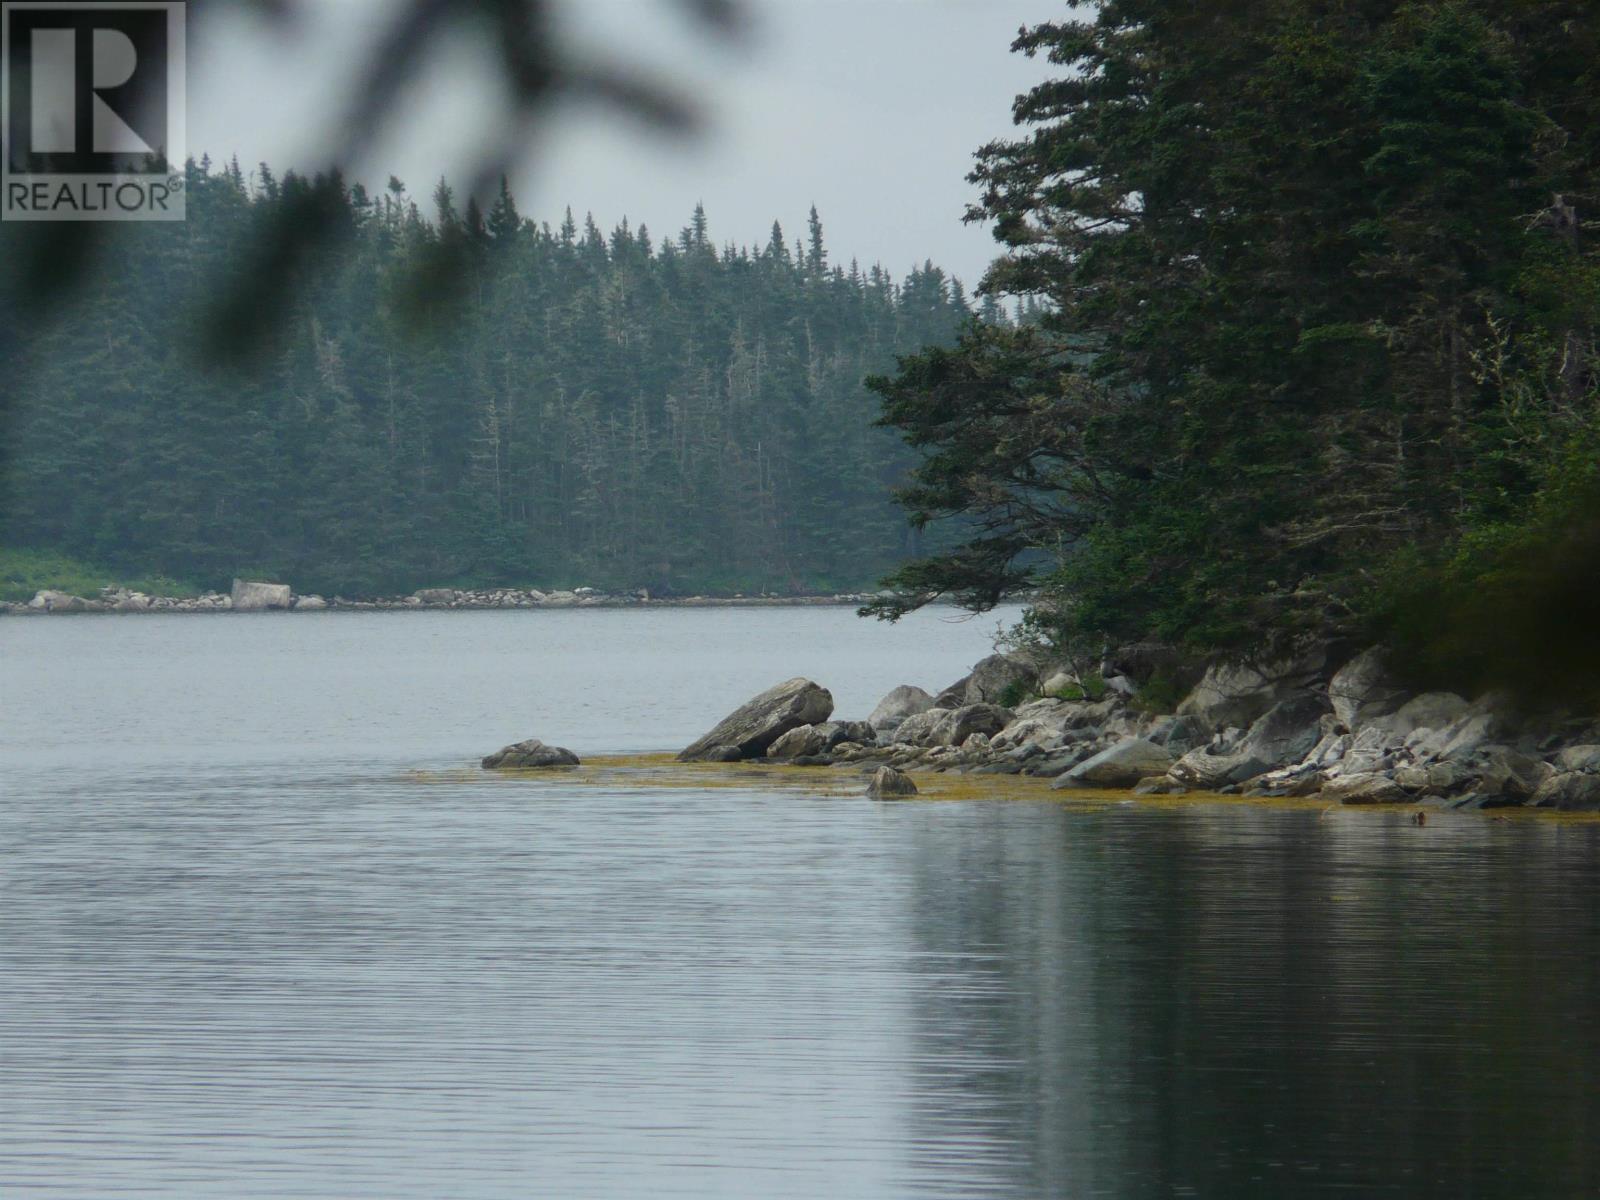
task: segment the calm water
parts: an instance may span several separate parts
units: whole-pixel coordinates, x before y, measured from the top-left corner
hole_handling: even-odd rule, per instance
[[[530,734],[586,752],[676,748],[754,690],[799,672],[826,682],[850,717],[898,682],[943,686],[986,650],[993,624],[918,618],[890,630],[834,609],[11,619],[0,622],[4,784],[0,837],[0,1196],[151,1197],[1303,1197],[1574,1197],[1600,1195],[1600,826],[1440,817],[1418,830],[1397,814],[995,801],[896,805],[757,791],[595,788],[447,771]]]

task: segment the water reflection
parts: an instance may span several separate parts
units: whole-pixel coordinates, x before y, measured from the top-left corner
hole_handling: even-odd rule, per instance
[[[927,967],[914,1007],[918,1173],[938,1174],[947,1156],[970,1153],[972,1138],[1014,1194],[1082,1197],[1371,1195],[1516,1198],[1593,1195],[1600,1183],[1600,910],[1595,829],[1523,822],[1443,821],[1418,830],[1397,816],[1306,811],[1117,809],[1086,813],[1008,808],[918,828],[916,938]]]

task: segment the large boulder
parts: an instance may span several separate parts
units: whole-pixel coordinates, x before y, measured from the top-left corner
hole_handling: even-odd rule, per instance
[[[966,679],[964,698],[967,704],[1000,704],[1007,700],[1015,701],[1018,697],[1012,694],[1019,689],[1037,688],[1038,680],[1034,667],[1018,657],[996,654],[981,660]]]
[[[235,578],[232,585],[231,606],[234,611],[263,611],[271,609],[289,609],[291,604],[291,590],[290,585],[255,581],[246,581]]]
[[[1010,710],[992,703],[974,703],[955,710],[950,723],[948,745],[960,746],[976,733],[991,737],[999,733],[1015,718]]]
[[[922,688],[909,685],[900,685],[885,695],[868,717],[868,723],[878,730],[893,730],[909,717],[925,712],[934,707],[934,698]]]
[[[1056,781],[1059,787],[1086,787],[1131,788],[1147,777],[1164,775],[1173,764],[1174,756],[1165,748],[1143,738],[1128,738],[1094,755],[1066,772]]]
[[[1248,781],[1271,770],[1270,765],[1241,749],[1207,745],[1188,752],[1172,764],[1169,773],[1171,780],[1185,787],[1202,790],[1214,790]]]
[[[936,708],[906,719],[896,730],[894,736],[896,741],[922,747],[959,746],[974,734],[981,733],[991,737],[1001,732],[1015,717],[1010,710],[991,704],[973,704],[954,709]]]
[[[1377,646],[1356,656],[1335,673],[1328,686],[1328,695],[1335,716],[1346,729],[1354,731],[1365,720],[1393,712],[1399,706],[1404,693],[1392,684],[1388,676],[1384,652]]]
[[[1029,661],[1019,656],[995,654],[980,661],[970,673],[943,690],[934,700],[934,708],[956,709],[976,703],[997,703],[1008,697],[1007,693],[1016,688],[1035,689],[1038,685],[1038,671]]]
[[[433,606],[447,606],[457,600],[459,594],[456,589],[448,588],[424,588],[413,593],[414,598],[422,604]]]
[[[1600,811],[1600,775],[1577,772],[1565,772],[1551,775],[1536,790],[1530,802],[1534,807],[1554,809],[1561,811]]]
[[[1568,747],[1560,752],[1555,760],[1557,768],[1563,772],[1600,773],[1600,745],[1585,744]]]
[[[1297,657],[1259,662],[1213,664],[1177,709],[1177,715],[1198,717],[1214,730],[1231,726],[1247,727],[1278,703],[1313,688],[1324,675],[1326,651],[1316,650]]]
[[[771,745],[790,730],[827,721],[833,711],[833,698],[828,690],[805,678],[794,678],[779,684],[753,698],[720,722],[711,731],[679,753],[679,761],[733,761],[763,756]]]
[[[893,731],[894,742],[923,747],[949,743],[939,740],[940,730],[947,729],[954,710],[946,708],[932,708],[905,718]]]
[[[1273,769],[1301,761],[1322,739],[1321,721],[1327,710],[1327,704],[1320,695],[1304,694],[1280,702],[1271,708],[1251,725],[1241,746],[1243,751]]]
[[[78,612],[91,611],[91,603],[84,598],[60,591],[45,589],[37,592],[28,604],[29,608],[50,612]]]
[[[535,768],[579,765],[579,758],[572,752],[564,748],[549,746],[537,739],[530,739],[505,747],[481,760],[484,769]]]
[[[1380,729],[1394,742],[1400,742],[1419,729],[1442,730],[1452,727],[1468,712],[1470,706],[1464,698],[1452,692],[1430,692],[1417,695],[1390,714],[1373,720],[1367,723]]]
[[[1502,744],[1482,747],[1467,763],[1467,776],[1475,780],[1474,790],[1485,794],[1504,797],[1521,802],[1531,800],[1545,783],[1558,772],[1550,765]]]

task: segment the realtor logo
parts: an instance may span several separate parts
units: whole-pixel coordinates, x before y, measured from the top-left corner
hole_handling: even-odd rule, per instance
[[[185,106],[185,5],[181,2],[146,0],[119,2],[76,2],[72,0],[2,0],[0,12],[0,220],[184,220]]]

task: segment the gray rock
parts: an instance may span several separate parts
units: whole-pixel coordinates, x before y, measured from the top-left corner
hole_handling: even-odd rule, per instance
[[[975,703],[956,710],[951,716],[948,743],[953,746],[961,746],[974,735],[983,735],[987,738],[999,733],[1014,719],[1014,714],[1006,708],[990,703]]]
[[[1600,745],[1577,745],[1562,750],[1556,757],[1556,765],[1561,772],[1600,773]]]
[[[1199,719],[1192,716],[1163,717],[1154,722],[1146,735],[1152,741],[1170,750],[1176,756],[1180,756],[1205,743],[1209,735],[1207,729]]]
[[[1165,774],[1174,762],[1173,754],[1165,748],[1143,738],[1129,738],[1113,745],[1067,771],[1064,777],[1079,785],[1113,788],[1132,787],[1144,779]]]
[[[822,726],[815,725],[804,725],[782,734],[766,749],[766,757],[774,759],[793,759],[820,754],[827,747],[827,734]]]
[[[1276,704],[1316,685],[1325,666],[1326,652],[1318,649],[1297,657],[1257,663],[1216,664],[1209,668],[1194,689],[1178,706],[1177,715],[1198,717],[1214,730],[1234,725],[1246,728]]]
[[[1468,758],[1503,732],[1503,722],[1496,713],[1488,712],[1468,712],[1442,730],[1419,737],[1412,746],[1413,752],[1419,759],[1458,760]]]
[[[574,591],[557,590],[547,593],[542,602],[543,606],[554,607],[572,607],[579,604],[580,599]]]
[[[927,711],[934,707],[934,699],[927,691],[912,685],[900,685],[885,695],[868,717],[868,723],[877,729],[894,730],[907,718]]]
[[[824,723],[832,714],[833,704],[832,694],[809,679],[795,678],[775,686],[748,701],[701,738],[679,753],[678,761],[724,761],[760,757],[782,735],[801,726]]]
[[[879,799],[901,797],[919,794],[915,783],[906,775],[892,767],[882,766],[875,771],[868,785],[867,793],[870,797]]]
[[[1509,797],[1519,800],[1530,800],[1542,785],[1557,772],[1552,766],[1506,746],[1489,746],[1484,748],[1471,760],[1468,777],[1476,779],[1475,790]]]
[[[426,605],[448,605],[456,601],[459,595],[457,589],[445,588],[428,588],[420,589],[413,593],[413,597],[420,603]]]
[[[969,704],[996,704],[1013,686],[1020,685],[1031,693],[1039,688],[1040,668],[1031,658],[1021,654],[991,654],[943,691],[935,693],[932,704],[936,708],[962,708]]]
[[[1321,735],[1320,721],[1328,708],[1320,696],[1307,694],[1290,698],[1275,705],[1253,723],[1246,734],[1241,747],[1242,752],[1268,765],[1268,769],[1285,766],[1301,760],[1318,745]],[[1238,778],[1231,782],[1244,782]]]
[[[1202,790],[1216,791],[1254,779],[1270,770],[1270,765],[1244,750],[1219,751],[1207,745],[1185,754],[1172,765],[1169,774],[1174,781],[1186,787]]]
[[[875,745],[878,741],[877,732],[870,723],[862,721],[829,721],[817,727],[825,733],[825,749],[833,749],[845,743],[855,743],[867,746]]]
[[[1363,773],[1342,776],[1325,784],[1319,794],[1324,799],[1348,805],[1372,805],[1406,803],[1409,798],[1404,790],[1389,776],[1377,773]]]
[[[293,610],[298,611],[318,611],[328,609],[328,604],[323,597],[316,595],[297,596],[293,602]]]
[[[1395,769],[1393,776],[1395,783],[1400,787],[1408,792],[1421,792],[1429,789],[1431,782],[1430,772],[1426,767],[1412,766],[1403,766]]]
[[[1534,807],[1569,811],[1600,812],[1600,775],[1569,771],[1552,775],[1539,785],[1530,802]]]
[[[288,609],[291,604],[291,589],[289,585],[254,581],[246,581],[235,578],[232,583],[231,606],[234,611],[263,611],[271,609]]]
[[[954,709],[933,708],[907,717],[894,731],[894,742],[924,747],[940,744],[937,740],[941,727],[947,726]]]
[[[1029,747],[1039,748],[1044,745],[1060,742],[1060,732],[1044,722],[1036,719],[1019,719],[1013,721],[991,739],[992,746],[998,751],[1009,751]]]
[[[538,739],[530,739],[505,747],[480,761],[484,769],[536,768],[579,765],[579,758],[572,752],[564,748],[548,746]]]
[[[1408,701],[1392,714],[1374,719],[1366,724],[1382,730],[1393,744],[1398,744],[1418,729],[1442,730],[1451,727],[1466,714],[1469,706],[1464,698],[1452,692],[1431,692],[1421,694]]]
[[[60,591],[47,589],[38,591],[28,603],[29,608],[46,612],[60,612],[67,613],[92,611],[95,606],[84,598]]]
[[[151,607],[151,598],[138,592],[120,597],[114,602],[114,610],[124,612],[137,612],[148,611]]]
[[[964,694],[965,704],[972,705],[985,703],[998,704],[1008,697],[1006,693],[1016,688],[1035,689],[1039,683],[1036,672],[1031,664],[1015,656],[995,654],[980,661],[966,679]]]
[[[895,741],[922,747],[958,746],[976,732],[992,736],[1001,732],[1014,718],[1009,710],[991,704],[976,704],[954,709],[935,708],[906,719],[895,731]]]
[[[1132,788],[1135,795],[1185,795],[1188,789],[1165,775],[1144,778]]]
[[[1393,712],[1401,702],[1404,693],[1392,684],[1387,675],[1384,652],[1380,648],[1374,647],[1358,655],[1335,673],[1328,687],[1328,696],[1335,716],[1346,729],[1354,731],[1366,720]]]
[[[1053,697],[1079,687],[1079,682],[1076,675],[1068,671],[1057,670],[1042,681],[1040,689],[1043,696],[1048,697]]]

